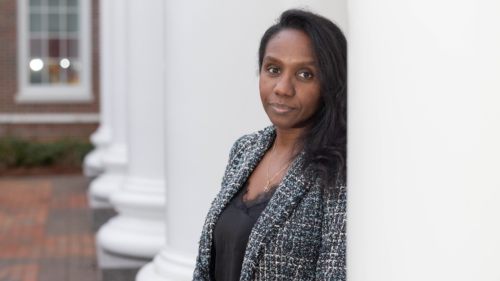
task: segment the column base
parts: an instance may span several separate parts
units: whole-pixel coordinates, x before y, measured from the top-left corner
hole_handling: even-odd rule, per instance
[[[152,260],[148,259],[149,260],[126,257],[112,254],[105,251],[96,243],[97,257],[98,264],[100,276],[100,280],[107,281],[131,281],[135,280],[137,273],[143,266]]]
[[[173,279],[167,279],[167,278],[160,275],[155,271],[154,265],[152,262],[145,265],[145,266],[140,269],[136,277],[135,281],[173,281]]]
[[[170,247],[166,247],[154,258],[153,262],[146,265],[140,270],[137,276],[136,281],[184,281],[188,281],[193,279],[193,275],[196,263],[196,256],[187,255],[176,250]]]
[[[104,170],[104,165],[102,160],[102,156],[104,152],[101,148],[97,147],[85,156],[83,163],[83,171],[84,175],[88,178],[96,177],[101,174]]]
[[[91,182],[89,188],[89,195],[92,197],[96,197],[97,200],[109,203],[109,198],[111,194],[119,190],[123,183],[124,179],[124,175],[120,174],[114,174],[104,173]]]
[[[163,180],[157,180],[127,177],[121,189],[110,196],[109,200],[119,215],[111,219],[104,225],[101,228],[97,234],[97,242],[106,250],[117,254],[151,259],[160,252],[165,245],[166,239],[165,204],[166,199],[165,190],[165,184]]]
[[[127,256],[152,259],[165,245],[165,239],[166,235],[165,226],[165,221],[152,219],[127,217],[119,214],[117,217],[112,218],[100,228],[96,236],[96,239],[100,247],[112,253]]]
[[[109,202],[109,196],[114,192],[118,191],[121,187],[125,178],[125,175],[127,163],[127,157],[126,146],[123,144],[111,144],[102,155],[102,159],[105,169],[105,173],[101,175],[91,182],[89,188],[89,196],[96,197],[100,200]]]
[[[90,178],[95,177],[102,173],[104,170],[103,156],[106,150],[105,147],[111,143],[111,131],[109,126],[100,125],[98,129],[90,136],[90,141],[95,147],[95,149],[85,156],[83,167],[85,176]]]
[[[109,200],[115,209],[122,215],[138,218],[154,219],[159,221],[161,220],[165,226],[165,209],[166,203],[165,184],[164,180],[146,179],[127,176],[121,189],[109,197]]]
[[[107,145],[111,143],[112,139],[111,130],[109,126],[105,126],[101,124],[96,131],[92,134],[91,133],[90,139],[91,143],[97,147],[102,147]]]

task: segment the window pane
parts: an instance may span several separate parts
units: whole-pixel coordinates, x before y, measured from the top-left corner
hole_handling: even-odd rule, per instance
[[[69,39],[71,40],[67,40],[67,56],[70,57],[78,57],[78,49],[79,51],[78,44],[78,40],[74,39]]]
[[[60,79],[61,83],[66,83],[67,81],[67,69],[70,65],[70,61],[67,59],[65,58],[60,60]]]
[[[60,72],[61,68],[57,60],[51,60],[49,66],[48,65],[49,73],[49,83],[52,84],[59,84],[60,82]]]
[[[52,32],[56,32],[60,31],[59,18],[59,14],[49,14],[49,22],[48,27],[49,25],[49,31]]]
[[[30,83],[33,84],[40,84],[42,82],[42,78],[41,76],[42,72],[41,70],[37,71],[32,71],[34,70],[29,69],[30,73]]]
[[[67,6],[78,6],[78,0],[66,0],[67,2]]]
[[[66,21],[67,27],[67,31],[78,31],[78,15],[76,14],[68,14],[67,17],[67,23]]]
[[[58,39],[50,39],[49,42],[49,57],[53,58],[57,58],[61,56],[60,49],[60,40]]]
[[[40,6],[41,4],[41,0],[30,0],[30,6]]]
[[[70,84],[79,84],[80,62],[76,60],[70,60],[70,64],[68,68],[67,69],[67,83]]]
[[[50,0],[48,1],[49,5],[50,6],[58,6],[59,4],[59,0]]]
[[[63,68],[61,68],[60,79],[60,83],[65,84],[67,83],[67,69]]]
[[[31,39],[30,42],[30,55],[31,57],[40,58],[42,55],[42,40],[38,39]]]
[[[41,31],[41,15],[39,14],[30,14],[30,31],[33,32]]]

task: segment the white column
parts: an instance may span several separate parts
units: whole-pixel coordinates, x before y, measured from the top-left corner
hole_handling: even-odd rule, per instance
[[[262,129],[270,123],[261,105],[258,88],[258,69],[257,54],[261,36],[283,11],[297,3],[262,1],[199,1],[195,3],[190,1],[166,1],[165,12],[166,67],[165,136],[167,200],[166,208],[167,224],[167,245],[151,263],[142,268],[137,277],[138,281],[175,280],[192,280],[202,227],[210,205],[218,192],[231,146],[235,140],[243,135]],[[331,1],[312,1],[311,9],[330,17],[333,13]]]
[[[107,148],[103,156],[103,161],[106,171],[90,183],[90,196],[103,202],[108,202],[110,193],[118,190],[123,183],[127,164],[126,131],[127,133],[126,122],[126,94],[127,68],[126,43],[127,23],[125,11],[125,3],[120,0],[109,0],[113,12],[112,17],[112,33],[109,35],[112,49],[111,53],[107,54],[110,58],[111,62],[110,69],[111,74],[109,78],[112,98],[112,126],[113,138],[112,142]]]
[[[128,79],[127,83],[128,91],[128,112],[127,110],[129,164],[124,187],[111,195],[110,200],[119,215],[113,218],[99,229],[97,236],[97,241],[105,250],[124,255],[147,258],[153,258],[165,244],[165,215],[164,148],[163,104],[164,92],[164,39],[163,25],[164,17],[163,0],[149,0],[146,6],[143,0],[119,0],[125,3],[127,11]]]
[[[349,281],[476,280],[500,280],[500,132],[500,16],[500,2],[483,0],[445,1],[354,0],[349,2],[349,144],[347,277]]]
[[[90,137],[91,143],[96,147],[84,158],[84,174],[88,177],[95,177],[104,171],[103,155],[107,147],[111,143],[112,137],[111,127],[112,119],[112,96],[111,79],[112,71],[110,57],[113,52],[111,36],[112,36],[112,12],[111,1],[99,1],[99,10],[100,32],[99,36],[100,44],[99,48],[100,56],[100,124],[97,130]]]

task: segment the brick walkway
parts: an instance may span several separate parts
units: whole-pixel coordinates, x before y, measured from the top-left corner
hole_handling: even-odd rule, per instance
[[[94,242],[94,232],[92,231],[86,193],[87,185],[85,177],[77,175],[64,176],[0,178],[0,281],[97,281],[97,271]]]

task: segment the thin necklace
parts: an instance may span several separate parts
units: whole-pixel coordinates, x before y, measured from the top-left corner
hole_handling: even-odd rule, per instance
[[[275,149],[276,142],[275,140],[273,147],[272,153],[271,153],[268,166],[267,175],[267,183],[265,187],[264,186],[264,191],[268,191],[266,190],[268,189],[270,184],[274,179],[277,175],[284,171],[288,166],[288,165],[277,173],[270,181],[269,178],[269,173],[270,165],[272,157],[273,154]]]

